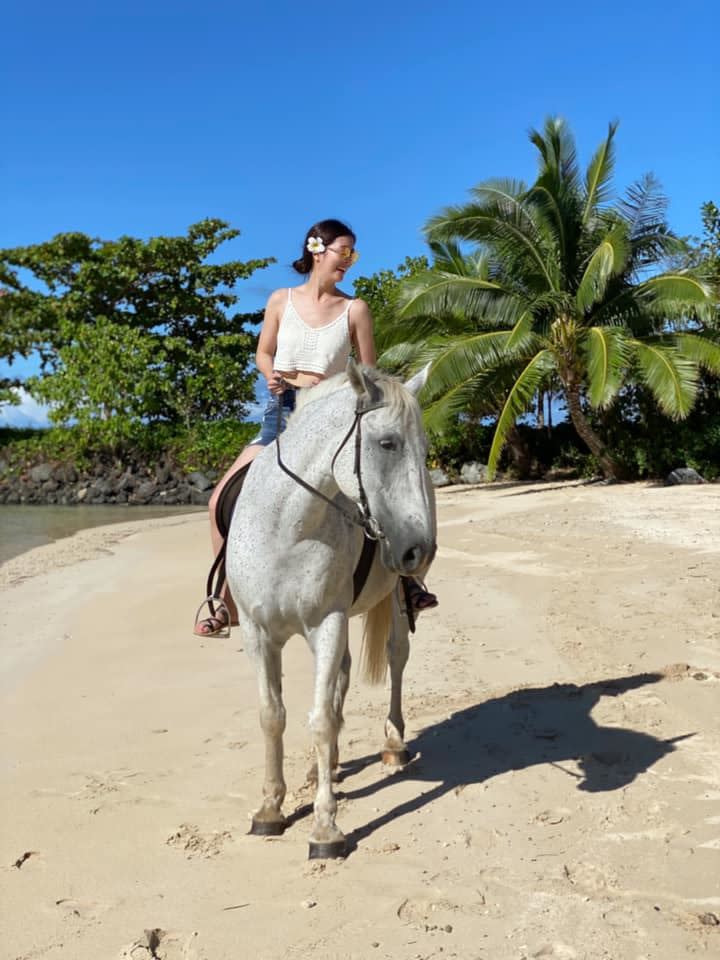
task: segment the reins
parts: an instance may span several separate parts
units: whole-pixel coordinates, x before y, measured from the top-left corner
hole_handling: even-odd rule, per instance
[[[353,514],[318,490],[293,471],[282,461],[280,449],[280,436],[282,424],[282,401],[278,401],[278,423],[277,436],[275,441],[277,462],[279,467],[298,484],[336,510],[352,524],[361,527],[368,538],[372,540],[384,540],[385,536],[376,519],[372,516],[362,480],[361,467],[361,426],[362,418],[366,413],[387,406],[386,400],[376,401],[365,404],[358,398],[355,410],[355,418],[332,458],[331,469],[333,476],[337,459],[351,436],[355,432],[354,474],[358,480],[359,498],[356,504],[357,513]]]

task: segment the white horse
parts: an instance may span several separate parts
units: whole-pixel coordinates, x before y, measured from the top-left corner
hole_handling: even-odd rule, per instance
[[[405,385],[371,368],[357,366],[351,361],[346,372],[300,394],[298,406],[278,444],[269,445],[254,461],[236,505],[227,542],[227,578],[238,612],[245,648],[256,663],[260,698],[260,720],[266,744],[266,767],[262,806],[253,818],[253,834],[281,834],[286,825],[282,810],[286,789],[283,773],[283,734],[287,717],[282,698],[282,650],[292,634],[304,635],[315,657],[314,700],[310,721],[317,763],[317,785],[309,858],[337,857],[345,853],[345,838],[335,821],[337,803],[332,788],[332,774],[338,762],[338,739],[351,665],[348,641],[348,617],[366,613],[364,645],[367,675],[377,681],[384,677],[388,658],[391,672],[391,699],[382,760],[399,766],[407,761],[401,705],[402,673],[409,654],[408,622],[398,600],[399,575],[424,576],[437,549],[434,492],[425,464],[426,440],[415,395],[425,382],[425,371]],[[354,598],[354,575],[367,535],[379,542],[363,590]]]

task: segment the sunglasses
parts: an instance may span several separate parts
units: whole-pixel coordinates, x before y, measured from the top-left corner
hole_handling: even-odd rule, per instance
[[[353,248],[343,245],[345,246],[337,247],[328,246],[326,249],[335,252],[342,260],[349,260],[353,264],[357,262],[359,258],[359,252]]]

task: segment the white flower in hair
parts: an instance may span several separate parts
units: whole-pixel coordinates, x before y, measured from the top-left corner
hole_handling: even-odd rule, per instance
[[[308,239],[306,244],[307,250],[314,254],[317,253],[321,253],[325,252],[326,247],[321,237],[317,236],[310,236]]]

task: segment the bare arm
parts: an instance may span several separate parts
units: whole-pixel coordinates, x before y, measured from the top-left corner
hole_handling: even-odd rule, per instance
[[[276,394],[283,392],[282,378],[274,372],[273,363],[277,348],[277,337],[284,299],[284,291],[276,290],[269,298],[266,306],[256,352],[256,365],[261,374],[266,378],[270,392]]]
[[[369,306],[362,300],[356,300],[353,304],[350,314],[350,332],[357,360],[365,365],[374,366],[377,358],[373,330],[373,321]]]

